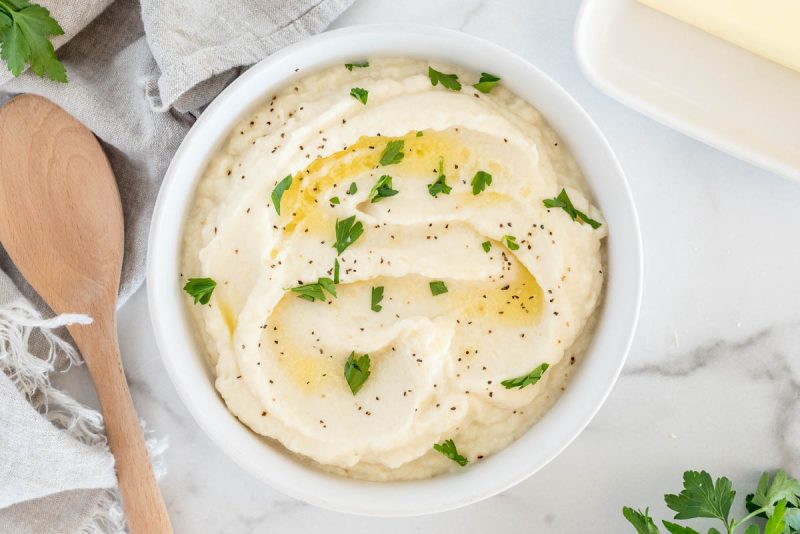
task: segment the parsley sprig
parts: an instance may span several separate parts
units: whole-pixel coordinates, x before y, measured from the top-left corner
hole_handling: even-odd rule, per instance
[[[333,246],[337,251],[337,255],[341,255],[343,251],[355,242],[363,233],[363,224],[355,219],[355,215],[345,219],[336,221],[335,230],[336,240]]]
[[[381,156],[379,163],[383,166],[396,164],[403,160],[404,156],[403,150],[404,146],[404,140],[401,139],[388,142]]]
[[[344,367],[344,376],[353,395],[356,395],[371,374],[370,368],[371,362],[368,353],[358,357],[354,351],[349,356]]]
[[[730,519],[730,513],[736,493],[730,480],[724,477],[713,480],[708,472],[686,471],[683,476],[683,489],[678,495],[671,494],[665,495],[665,501],[668,507],[676,513],[673,519],[682,520],[701,518],[717,519],[723,523],[725,533],[731,534],[748,522],[757,518],[766,519],[763,530],[756,524],[749,524],[743,534],[800,534],[800,482],[788,476],[786,472],[779,469],[771,480],[768,473],[763,473],[755,493],[747,496],[745,502],[749,514],[738,520]],[[661,532],[647,509],[643,511],[624,506],[623,515],[634,527],[639,534],[657,534]],[[697,529],[664,520],[663,525],[671,534],[701,534]],[[720,534],[719,530],[711,528],[708,534]]]
[[[465,457],[458,453],[457,447],[452,439],[448,439],[440,444],[434,444],[432,448],[455,462],[462,467],[467,465],[470,461]]]
[[[364,105],[366,105],[368,100],[368,90],[359,87],[355,87],[351,89],[350,94],[352,96],[356,99],[360,101]]]
[[[64,66],[56,57],[53,45],[50,41],[50,36],[62,35],[64,31],[56,20],[51,17],[47,9],[37,4],[32,4],[25,0],[0,0],[0,58],[6,61],[7,68],[15,76],[19,76],[28,64],[32,72],[40,77],[64,83],[68,81]]]
[[[542,377],[545,372],[549,367],[549,363],[542,363],[530,372],[524,375],[502,381],[501,384],[507,389],[522,389],[530,385],[535,385]]]
[[[352,71],[354,67],[359,68],[365,68],[369,67],[369,62],[367,61],[362,61],[364,62],[345,63],[345,68],[350,71]]]
[[[371,310],[375,312],[380,312],[382,309],[382,305],[379,303],[383,300],[384,292],[384,286],[379,286],[371,288]]]
[[[371,203],[377,202],[384,198],[387,198],[395,195],[399,192],[392,188],[392,177],[389,175],[382,175],[371,189],[368,197]]]
[[[291,288],[291,291],[297,293],[299,298],[313,302],[317,300],[322,301],[328,301],[324,291],[330,293],[333,297],[337,297],[334,280],[326,277],[317,279],[319,280],[315,283],[305,284]]]
[[[434,183],[426,185],[430,195],[436,198],[439,193],[449,195],[453,189],[446,182],[446,177],[444,173],[444,158],[440,156],[438,171],[438,178]]]
[[[476,173],[471,182],[472,189],[473,195],[477,195],[484,191],[488,186],[492,184],[492,175],[484,171],[481,170]]]
[[[482,72],[479,81],[472,86],[482,93],[486,94],[490,92],[496,85],[501,79],[493,74]]]
[[[194,298],[194,304],[198,303],[204,305],[208,303],[216,286],[216,282],[210,278],[189,278],[183,289],[187,293]]]
[[[515,236],[511,235],[505,235],[501,238],[503,242],[509,250],[517,250],[520,248]]]
[[[292,176],[293,175],[289,174],[280,181],[276,186],[271,194],[271,198],[275,209],[278,215],[280,215],[280,204],[282,197],[286,190],[290,189],[292,182]]]
[[[440,83],[445,88],[455,91],[460,91],[462,87],[461,83],[460,83],[456,74],[447,74],[436,70],[429,66],[428,73],[429,78],[433,86],[435,86]]]
[[[437,296],[448,292],[448,289],[443,281],[430,281],[429,285],[432,295],[433,296]]]
[[[544,199],[543,204],[549,208],[562,208],[571,218],[574,221],[578,219],[590,225],[594,230],[601,226],[601,223],[588,217],[586,214],[576,209],[572,203],[565,189],[562,189],[557,197],[550,199]]]

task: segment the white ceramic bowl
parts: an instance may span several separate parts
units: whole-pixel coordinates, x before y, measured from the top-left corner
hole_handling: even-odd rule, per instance
[[[167,372],[183,401],[201,427],[221,449],[246,470],[288,495],[333,510],[375,516],[410,516],[452,509],[492,496],[522,481],[552,460],[583,430],[606,399],[626,359],[638,316],[642,279],[642,255],[638,222],[630,191],[620,166],[599,129],[577,102],[552,80],[523,59],[490,42],[458,32],[431,27],[382,25],[353,27],[322,34],[282,50],[251,68],[218,96],[197,121],[177,151],[165,177],[155,208],[150,234],[147,272],[149,308],[157,341]],[[366,57],[397,56],[436,60],[461,66],[474,72],[489,71],[502,77],[505,86],[537,107],[569,146],[582,169],[608,225],[608,267],[605,297],[597,330],[586,355],[560,399],[547,414],[522,437],[502,451],[455,474],[408,482],[375,483],[337,477],[308,467],[248,429],[229,412],[213,385],[213,376],[204,359],[204,349],[196,339],[178,274],[184,221],[192,202],[195,187],[211,155],[223,144],[236,121],[250,113],[279,88],[317,69]]]

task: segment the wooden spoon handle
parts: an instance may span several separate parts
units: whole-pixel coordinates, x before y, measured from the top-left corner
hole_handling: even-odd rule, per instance
[[[93,316],[94,322],[88,326],[74,325],[68,327],[86,362],[94,383],[101,407],[110,448],[115,458],[118,483],[130,533],[164,534],[173,533],[166,509],[155,479],[140,423],[135,411],[122,367],[116,331],[115,317],[113,312]]]

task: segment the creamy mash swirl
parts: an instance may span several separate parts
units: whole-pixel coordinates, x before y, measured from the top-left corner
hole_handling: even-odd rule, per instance
[[[602,241],[607,231],[571,218],[567,211],[542,204],[565,188],[575,208],[602,223],[602,215],[590,204],[574,161],[536,110],[499,85],[486,95],[472,88],[478,76],[434,63],[439,72],[457,73],[464,86],[458,92],[430,82],[427,63],[413,60],[371,60],[368,68],[333,67],[300,80],[269,99],[261,110],[239,123],[202,178],[186,228],[182,277],[211,277],[217,285],[208,305],[192,305],[217,378],[216,386],[231,411],[252,430],[325,467],[351,476],[374,479],[419,478],[462,467],[431,447],[452,438],[460,453],[472,463],[505,446],[528,428],[555,400],[581,347],[576,344],[597,305],[603,284]],[[335,259],[340,265],[335,297],[310,302],[289,289],[333,277]],[[352,353],[370,355],[370,375],[355,395],[344,376],[345,362]],[[339,255],[334,247],[336,223],[352,216],[363,225],[363,233]],[[537,384],[508,390],[501,382],[527,374],[542,364],[551,365]],[[402,161],[387,165],[379,163],[389,141],[403,140]],[[371,189],[387,174],[395,194],[370,202]],[[270,196],[287,174],[292,176],[291,186],[282,194],[279,216]],[[491,183],[476,195],[472,182],[479,170],[491,176]],[[450,192],[433,195],[428,187],[443,175]],[[366,105],[349,93],[354,86],[369,91]],[[377,312],[372,298],[375,287],[384,287]],[[448,291],[434,295],[430,282],[441,282]]]

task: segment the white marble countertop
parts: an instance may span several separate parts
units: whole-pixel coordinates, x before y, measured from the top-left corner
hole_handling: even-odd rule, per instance
[[[522,484],[494,498],[457,511],[410,519],[378,519],[349,516],[322,510],[279,494],[238,467],[210,442],[184,408],[165,373],[153,339],[143,288],[123,307],[119,318],[122,351],[136,406],[150,428],[169,436],[168,473],[161,485],[177,533],[310,532],[387,533],[414,532],[554,532],[559,533],[632,532],[620,514],[623,505],[651,506],[659,517],[667,517],[662,494],[679,490],[682,471],[691,467],[731,477],[742,495],[753,488],[761,471],[783,466],[800,475],[800,217],[800,185],[736,160],[627,109],[594,89],[580,72],[573,53],[572,36],[579,0],[359,0],[334,26],[379,22],[413,22],[439,25],[486,37],[527,58],[565,87],[587,109],[609,139],[627,174],[640,215],[645,251],[645,283],[641,320],[628,362],[611,397],[583,434],[556,460]]]

